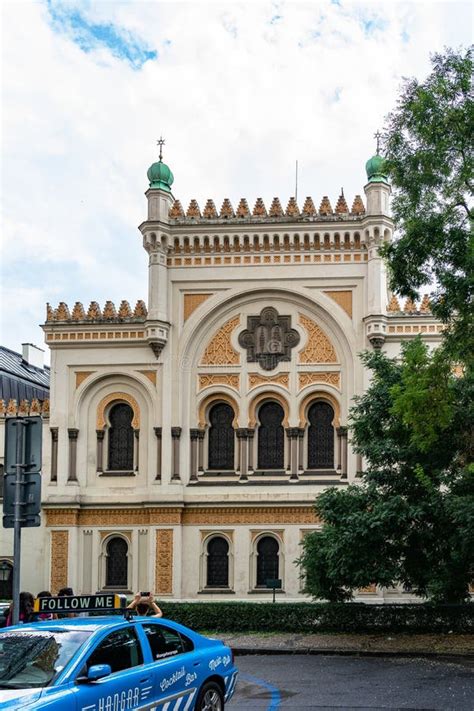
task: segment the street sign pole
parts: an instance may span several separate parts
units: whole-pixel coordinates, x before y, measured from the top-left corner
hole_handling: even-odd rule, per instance
[[[12,621],[14,625],[19,623],[20,586],[21,537],[22,511],[23,492],[22,491],[24,470],[24,428],[27,423],[23,419],[19,419],[14,423],[18,427],[16,441],[16,461],[15,465],[16,469],[14,511],[14,555],[13,578],[13,604]]]

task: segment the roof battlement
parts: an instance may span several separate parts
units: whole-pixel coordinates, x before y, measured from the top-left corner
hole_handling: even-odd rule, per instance
[[[130,306],[128,301],[122,300],[118,311],[112,301],[106,301],[103,311],[95,300],[91,302],[86,313],[82,302],[76,302],[71,312],[68,306],[65,302],[60,302],[57,308],[53,309],[48,302],[46,306],[47,312],[46,319],[46,323],[57,322],[79,322],[102,323],[113,323],[144,322],[148,314],[147,308],[143,300],[138,300],[133,311]]]

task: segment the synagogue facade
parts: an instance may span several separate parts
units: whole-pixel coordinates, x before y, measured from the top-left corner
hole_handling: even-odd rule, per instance
[[[280,202],[276,197],[269,206],[259,198],[252,209],[244,198],[235,206],[226,198],[219,210],[211,199],[202,208],[193,199],[186,211],[172,193],[173,174],[161,158],[148,169],[147,216],[139,227],[149,266],[148,303],[99,303],[49,306],[43,332],[51,353],[50,415],[44,429],[43,510],[41,528],[37,529],[31,560],[22,573],[23,589],[73,587],[76,592],[153,590],[161,599],[268,599],[268,580],[281,579],[280,600],[302,598],[297,560],[303,537],[319,527],[312,503],[326,487],[344,487],[356,481],[364,463],[351,447],[347,426],[352,399],[367,388],[369,375],[357,355],[365,349],[380,349],[395,358],[403,341],[419,334],[434,346],[441,338],[441,326],[431,315],[428,301],[400,303],[388,293],[385,267],[378,248],[393,237],[389,208],[390,187],[383,172],[383,161],[378,154],[368,161],[364,200],[358,195],[348,204],[342,193],[333,205],[329,199]],[[371,588],[359,595],[379,597],[397,593]],[[39,552],[47,565],[38,566]]]

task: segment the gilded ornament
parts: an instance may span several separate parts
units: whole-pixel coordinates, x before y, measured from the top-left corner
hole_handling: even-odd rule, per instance
[[[286,210],[286,215],[292,217],[299,216],[300,212],[295,197],[290,197]]]
[[[302,211],[303,215],[308,216],[313,216],[317,214],[317,212],[313,201],[311,197],[307,196]]]
[[[387,309],[388,312],[400,312],[401,310],[399,302],[396,296],[392,295],[389,303]]]
[[[191,218],[200,218],[201,216],[199,206],[196,200],[192,199],[189,205],[186,213],[186,217]]]
[[[64,302],[60,302],[57,309],[56,308],[55,316],[55,320],[60,321],[69,321],[71,318],[69,310],[67,304]]]
[[[334,213],[333,212],[328,196],[323,196],[323,198],[321,202],[319,210],[319,214],[322,216],[332,215]]]
[[[184,211],[181,204],[179,200],[176,200],[170,209],[169,213],[169,217],[173,219],[180,218],[184,217]]]
[[[81,302],[77,301],[74,306],[73,309],[71,317],[72,320],[75,321],[85,320],[86,316],[83,305]]]
[[[122,300],[119,309],[118,313],[118,317],[121,319],[127,319],[132,317],[132,313],[129,302],[126,300]]]
[[[361,215],[365,213],[365,207],[360,195],[356,195],[354,199],[351,211],[351,214],[357,215]]]
[[[101,311],[98,302],[94,301],[93,300],[90,304],[87,314],[87,319],[94,320],[100,320],[102,317]]]
[[[138,300],[135,307],[133,315],[134,318],[146,318],[148,313],[147,308],[144,301],[142,300]]]
[[[278,198],[274,197],[270,208],[269,215],[271,217],[280,217],[284,215],[283,210],[280,202]]]

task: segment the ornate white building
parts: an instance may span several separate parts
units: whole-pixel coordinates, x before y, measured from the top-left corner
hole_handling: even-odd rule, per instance
[[[186,212],[170,192],[174,176],[161,159],[149,168],[148,215],[139,227],[149,262],[148,306],[139,301],[133,311],[128,303],[67,307],[48,308],[44,332],[52,356],[50,420],[45,421],[42,528],[30,530],[22,578],[22,589],[59,588],[67,584],[82,594],[109,587],[118,590],[154,590],[158,596],[188,599],[263,599],[268,594],[267,579],[282,580],[281,599],[296,599],[302,595],[297,560],[302,537],[319,526],[312,506],[316,496],[328,486],[344,486],[355,480],[363,464],[351,449],[347,434],[348,413],[353,397],[366,389],[369,377],[357,355],[365,348],[380,348],[395,357],[402,341],[420,332],[427,341],[439,342],[441,327],[431,315],[426,297],[418,308],[409,300],[401,311],[397,299],[389,297],[379,246],[392,238],[393,225],[389,211],[390,188],[383,171],[383,162],[378,154],[367,162],[366,204],[356,195],[350,210],[342,194],[334,209],[325,196],[318,210],[309,196],[301,209],[292,197],[285,210],[276,197],[268,209],[259,198],[252,211],[244,198],[235,210],[226,198],[219,212],[210,199],[202,211],[193,199]],[[11,531],[2,531],[0,556],[11,557]],[[370,588],[363,595],[387,594]]]

